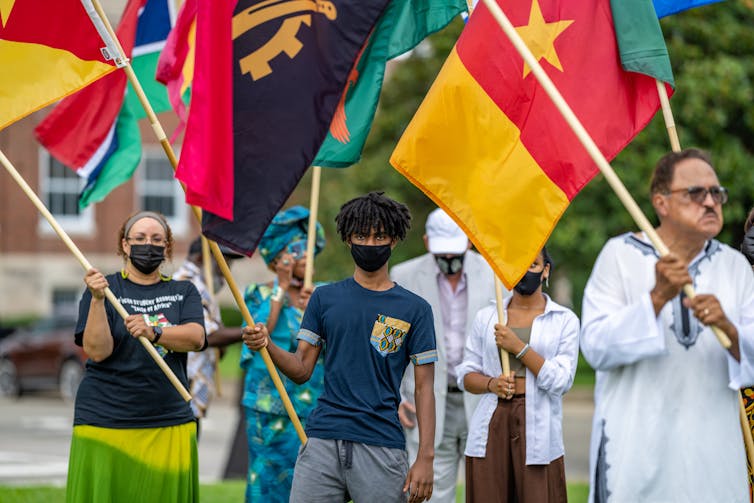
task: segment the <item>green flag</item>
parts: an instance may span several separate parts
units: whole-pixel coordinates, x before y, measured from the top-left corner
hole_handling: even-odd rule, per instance
[[[657,15],[651,0],[611,0],[611,7],[622,65],[625,70],[645,74],[674,86],[674,80],[667,50]]]
[[[387,61],[410,50],[429,35],[443,28],[455,16],[466,9],[466,0],[392,0],[381,17],[358,57],[347,83],[341,103],[336,111],[327,136],[312,164],[327,167],[347,167],[359,161],[363,147],[372,124],[382,85]]]

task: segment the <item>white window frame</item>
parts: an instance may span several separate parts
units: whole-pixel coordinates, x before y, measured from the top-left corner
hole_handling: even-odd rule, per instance
[[[185,202],[185,194],[177,179],[155,181],[147,182],[146,177],[147,170],[146,165],[147,161],[152,159],[164,161],[169,167],[169,162],[162,148],[153,146],[144,146],[141,161],[135,176],[135,207],[139,209],[148,209],[143,207],[142,198],[147,195],[160,196],[171,195],[175,202],[173,215],[166,215],[174,237],[185,237],[190,229],[188,221],[188,208]],[[175,147],[177,156],[179,156],[179,149]]]
[[[89,205],[76,216],[56,214],[48,207],[57,222],[66,233],[73,235],[92,235],[95,226],[94,209],[93,205]],[[46,149],[40,147],[38,150],[39,198],[46,204],[50,191],[54,189],[59,190],[55,185],[68,184],[57,179],[52,180],[50,176],[50,169],[53,158]],[[40,234],[44,236],[55,235],[55,231],[40,213],[37,227]],[[76,175],[79,181],[76,195],[78,196],[86,183],[85,179]]]

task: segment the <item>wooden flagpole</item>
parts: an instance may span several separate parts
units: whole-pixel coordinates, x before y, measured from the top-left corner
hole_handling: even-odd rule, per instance
[[[486,6],[531,70],[544,90],[553,102],[600,170],[605,178],[637,225],[647,236],[660,255],[664,256],[668,254],[669,250],[639,207],[624,185],[567,103],[540,65],[503,12],[494,0],[482,0]],[[723,331],[715,326],[709,326],[724,348],[728,349],[731,345],[731,341]],[[687,297],[692,298],[696,295],[693,286],[689,284],[684,286],[683,290]]]
[[[0,162],[5,168],[64,243],[79,262],[86,272],[93,267],[56,220],[43,203],[18,172],[2,151],[0,151]],[[152,344],[146,337],[142,336],[137,337],[150,356],[165,374],[171,383],[186,401],[192,399],[190,395]],[[121,304],[110,289],[106,287],[105,292],[106,297],[123,319],[127,318],[129,314]]]
[[[153,130],[174,170],[178,167],[178,161],[165,133],[140,84],[129,62],[123,69],[146,113]],[[286,411],[302,443],[306,442],[307,438],[302,425],[266,347],[258,351],[262,358],[275,387],[280,396]],[[246,305],[242,294],[233,278],[227,263],[217,243],[213,241],[209,241],[212,254],[216,260],[247,325],[252,327],[255,323]],[[102,19],[117,45],[122,58],[126,59],[116,35],[98,0],[92,0],[96,10]],[[201,226],[201,210],[195,206],[190,207],[197,220]],[[184,192],[186,187],[181,183]]]
[[[502,284],[500,279],[495,275],[495,284],[496,302],[498,317],[498,322],[502,325],[507,325],[507,318],[503,306]],[[510,364],[509,353],[502,348],[499,349],[500,355],[503,375],[509,376],[510,372]]]
[[[313,265],[315,252],[317,215],[318,211],[322,168],[319,166],[312,166],[312,183],[310,199],[310,211],[308,223],[307,238],[307,246],[306,251],[307,253],[305,267],[304,288],[311,288],[313,285]]]

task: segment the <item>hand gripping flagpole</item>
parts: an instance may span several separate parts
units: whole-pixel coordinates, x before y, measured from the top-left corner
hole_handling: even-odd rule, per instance
[[[36,194],[29,186],[1,150],[0,152],[0,161],[27,196],[79,262],[86,272],[93,267],[56,220]],[[191,396],[149,340],[143,336],[139,336],[138,339],[147,351],[150,356],[160,368],[176,389],[186,401],[190,400]],[[110,289],[106,287],[105,295],[121,317],[125,320],[129,315]]]
[[[177,169],[178,161],[165,133],[157,117],[148,100],[138,79],[129,63],[124,67],[127,77],[146,113],[155,134],[167,156],[174,171]],[[286,411],[302,443],[307,442],[307,437],[270,355],[266,347],[259,350],[268,372],[280,396]],[[228,265],[219,247],[216,242],[209,240],[210,248],[215,259],[247,325],[251,326],[256,325],[245,302],[242,294],[233,278]],[[125,60],[123,51],[115,33],[98,0],[91,0],[96,10],[116,44],[121,58]],[[201,209],[195,206],[189,206],[201,226]],[[185,190],[185,186],[181,182],[181,187]]]
[[[648,237],[661,256],[667,255],[669,250],[645,216],[590,136],[514,28],[500,7],[492,0],[482,0],[488,9],[524,60],[529,66],[540,84],[556,106],[600,170],[609,184],[638,226]],[[754,443],[742,399],[739,394],[740,419],[750,464],[754,455]],[[725,350],[731,348],[731,341],[719,327],[709,326]],[[668,129],[673,147],[680,149],[680,144],[675,137],[675,128],[674,123]],[[692,284],[684,285],[683,290],[687,297],[692,298],[696,295]],[[664,85],[658,82],[658,90],[662,104],[664,91]],[[670,108],[668,103],[667,107],[662,108],[667,122]]]

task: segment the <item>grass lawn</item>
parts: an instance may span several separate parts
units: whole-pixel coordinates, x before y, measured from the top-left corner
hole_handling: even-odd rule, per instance
[[[0,500],[4,503],[52,503],[63,502],[65,497],[65,489],[61,487],[37,486],[20,487],[0,486]],[[226,503],[243,502],[246,481],[240,480],[211,484],[202,484],[200,490],[200,503]],[[585,484],[568,484],[568,499],[570,503],[583,503],[587,501],[589,487]],[[456,502],[460,503],[464,501],[460,487]]]

